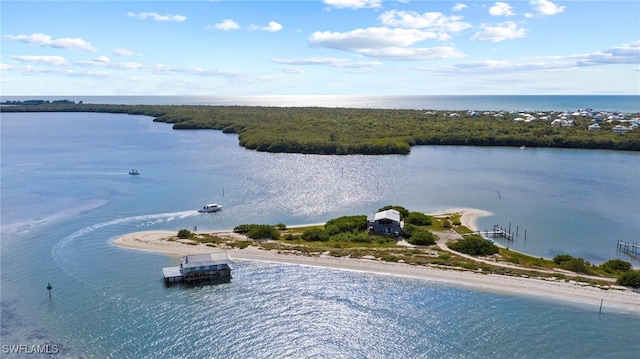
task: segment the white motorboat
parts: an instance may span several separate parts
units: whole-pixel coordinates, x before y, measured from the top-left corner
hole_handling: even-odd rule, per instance
[[[129,174],[132,175],[138,175],[141,173],[135,169],[133,169],[129,171]]]
[[[198,210],[199,213],[211,213],[216,212],[222,210],[222,206],[217,204],[206,204],[206,205],[199,209]]]

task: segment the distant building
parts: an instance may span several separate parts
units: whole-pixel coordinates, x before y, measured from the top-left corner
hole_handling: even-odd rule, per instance
[[[217,281],[230,280],[233,262],[224,251],[215,253],[209,253],[189,255],[182,258],[180,266],[162,268],[165,282],[170,283],[182,282]]]
[[[370,233],[377,233],[388,234],[398,236],[402,235],[404,230],[404,221],[402,221],[399,210],[390,209],[383,211],[368,216],[367,221],[368,229]]]
[[[619,125],[615,125],[617,126],[613,127],[612,131],[616,133],[625,133],[630,131],[631,129],[625,126]]]

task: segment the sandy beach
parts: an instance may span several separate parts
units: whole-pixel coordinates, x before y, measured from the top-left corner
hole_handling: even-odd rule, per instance
[[[593,305],[597,311],[602,300],[603,310],[613,307],[640,312],[640,293],[621,287],[605,290],[592,286],[572,281],[517,277],[491,274],[483,274],[471,271],[442,269],[429,266],[420,266],[367,259],[336,258],[327,255],[313,256],[282,254],[250,246],[244,249],[224,249],[232,259],[237,261],[250,260],[325,267],[339,269],[416,278],[443,282],[485,290],[543,297]],[[151,231],[130,233],[113,240],[113,244],[130,249],[163,253],[176,256],[208,252],[214,252],[220,250],[202,245],[189,245],[164,239],[177,235],[177,231]],[[487,212],[473,209],[450,209],[428,214],[435,215],[462,213],[461,224],[473,230],[477,229],[475,222],[479,216],[491,215]],[[212,232],[220,236],[244,237],[229,231]]]

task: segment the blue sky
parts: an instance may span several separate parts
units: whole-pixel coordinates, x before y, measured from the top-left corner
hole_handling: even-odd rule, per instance
[[[5,1],[0,2],[1,26],[0,86],[2,96],[35,95],[395,95],[584,94],[640,94],[640,1],[560,1],[538,0],[499,1],[333,0],[301,1]]]

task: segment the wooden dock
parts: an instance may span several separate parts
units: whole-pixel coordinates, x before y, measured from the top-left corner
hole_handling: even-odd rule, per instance
[[[639,243],[623,242],[619,240],[617,242],[617,249],[635,255],[640,254],[640,245],[637,244]]]
[[[513,240],[514,236],[513,233],[498,225],[494,225],[492,231],[484,230],[486,231],[478,231],[477,234],[484,237],[489,237],[494,238],[498,237],[505,238],[508,240]]]

